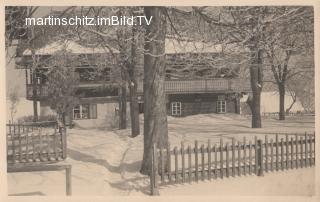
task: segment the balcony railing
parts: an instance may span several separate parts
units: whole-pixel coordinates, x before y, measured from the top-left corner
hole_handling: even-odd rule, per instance
[[[215,79],[190,80],[165,80],[165,91],[167,94],[180,93],[204,93],[225,92],[246,92],[250,91],[250,84],[248,81],[241,79],[224,79],[219,78]],[[36,84],[36,99],[40,100],[46,98],[48,95],[48,86],[43,84]],[[33,84],[27,84],[27,99],[33,99]],[[143,93],[143,83],[139,81],[138,86],[138,93]],[[104,84],[97,82],[95,85],[91,84],[88,86],[96,87],[102,85],[108,85],[104,83]],[[88,85],[81,84],[80,83],[79,88],[84,88]],[[115,84],[110,84],[111,86]]]

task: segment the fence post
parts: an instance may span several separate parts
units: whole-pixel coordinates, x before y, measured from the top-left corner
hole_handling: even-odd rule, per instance
[[[157,160],[157,148],[155,143],[151,151],[151,169],[150,178],[151,194],[152,196],[157,195],[159,195],[158,185],[157,176],[158,163]]]
[[[257,144],[258,148],[257,153],[256,155],[258,156],[258,176],[263,176],[263,157],[262,146],[262,142],[263,141],[259,140],[257,142],[258,146]]]

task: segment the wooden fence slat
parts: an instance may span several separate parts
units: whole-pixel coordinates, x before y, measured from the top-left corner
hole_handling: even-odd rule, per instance
[[[257,172],[259,172],[258,165],[259,167],[258,162],[258,157],[259,159],[258,154],[258,143],[257,136],[254,137],[255,145],[255,171],[256,175],[260,174]]]
[[[281,170],[285,169],[284,168],[284,145],[283,138],[281,138],[280,147],[281,145],[281,156],[280,160],[281,162],[280,167],[281,165]]]
[[[295,149],[296,151],[295,150],[296,154],[295,168],[297,169],[299,165],[299,160],[298,149],[299,151],[298,142],[298,136],[299,135],[295,134]]]
[[[285,167],[288,171],[289,167],[289,142],[288,135],[287,133],[285,139],[286,153],[286,167]]]
[[[230,170],[229,163],[229,145],[230,144],[226,143],[226,177],[229,177],[229,168]]]
[[[313,136],[314,135],[310,134],[310,139],[309,137],[310,143],[309,147],[310,145],[310,166],[314,165],[313,158],[313,144],[312,146],[313,140]]]
[[[300,137],[300,143],[299,141],[300,147],[300,151],[301,149],[300,154],[300,167],[303,168],[304,167],[303,152],[303,139],[304,138]]]
[[[224,175],[223,168],[223,140],[224,139],[220,138],[220,176],[223,180]]]
[[[205,175],[204,177],[205,173],[205,164],[204,160],[205,162],[204,150],[204,146],[202,143],[201,148],[201,168],[202,166],[201,177],[203,181],[205,177]]]
[[[293,140],[294,142],[293,137],[291,137],[290,142],[291,155],[290,160],[290,168],[293,169],[294,157],[294,151]]]
[[[186,178],[185,163],[185,157],[184,144],[185,143],[181,142],[181,155],[182,169],[182,182],[185,183]]]
[[[26,162],[29,162],[29,134],[27,130],[26,132],[26,156],[25,154],[26,158]]]
[[[167,167],[168,171],[168,175],[169,183],[173,182],[172,181],[171,165],[171,154],[170,143],[168,143],[167,148],[167,162],[168,160],[167,164],[168,168]]]
[[[245,177],[247,174],[247,167],[246,169],[247,165],[246,167],[247,161],[246,163],[247,159],[246,157],[247,153],[246,151],[247,149],[246,141],[246,137],[243,137],[243,158],[244,170],[243,168]]]
[[[236,139],[232,138],[232,176],[235,177],[235,140]]]
[[[36,156],[35,158],[36,153],[35,138],[34,132],[30,133],[32,134],[31,138],[32,142],[32,160],[35,161],[36,161]]]
[[[39,145],[40,149],[39,147],[39,153],[40,161],[45,161],[43,154],[43,149],[44,147],[43,143],[41,130],[39,130]]]
[[[241,145],[239,140],[237,145],[238,151],[238,176],[241,176]]]
[[[191,163],[192,165],[191,158],[191,148],[189,144],[187,151],[188,153],[188,180],[190,184],[192,177],[192,170]]]
[[[199,172],[198,165],[198,142],[196,139],[195,144],[194,150],[195,158],[195,181],[198,182],[199,176],[198,170]]]
[[[269,158],[269,144],[268,137],[266,134],[265,139],[265,171],[268,172]]]
[[[306,132],[304,136],[305,138],[304,142],[305,146],[305,167],[308,167],[309,162],[308,161],[308,148],[307,137],[308,137]]]
[[[57,159],[58,158],[57,145],[57,132],[55,131],[53,135],[53,143],[54,147],[53,145],[54,149],[54,158]]]
[[[249,144],[249,173],[251,176],[252,172],[252,143],[250,139]]]
[[[50,160],[50,145],[49,147],[50,143],[50,139],[48,138],[50,138],[48,133],[46,133],[46,140],[47,148],[46,146],[47,159]]]
[[[11,135],[13,149],[12,150],[13,155],[12,153],[13,157],[13,163],[16,163],[16,145],[15,141],[16,137],[14,136],[16,136],[15,132],[16,134],[15,130],[16,132],[15,125],[13,125],[13,133]]]
[[[160,146],[160,168],[161,182],[164,182],[165,180],[165,176],[164,178],[165,171],[164,167],[165,163],[164,162],[164,158],[163,149],[161,145]]]
[[[258,176],[263,176],[263,168],[264,170],[263,161],[263,145],[261,140],[259,140],[257,141],[258,145],[257,144],[258,150],[257,154],[258,158],[258,168],[259,166]]]
[[[18,136],[19,140],[18,138],[19,144],[19,161],[21,164],[22,160],[22,156],[23,158],[22,151],[22,134],[20,132],[20,127],[18,127]]]
[[[174,151],[175,161],[175,182],[178,183],[179,182],[179,178],[178,165],[178,154],[177,147],[174,147]]]
[[[214,156],[214,176],[216,180],[218,176],[217,175],[217,171],[218,161],[217,157],[218,159],[217,154],[217,148],[216,143],[213,148]]]
[[[211,159],[211,143],[209,138],[208,143],[207,149],[208,155],[208,180],[211,180],[211,173],[212,175],[211,166],[212,166]]]
[[[270,162],[271,160],[270,165],[270,169],[272,173],[273,171],[274,164],[273,166],[274,162],[274,148],[273,139],[271,139],[270,142],[271,147],[270,150],[270,155],[271,157]]]
[[[279,169],[279,138],[277,133],[276,135],[276,171],[280,170]]]

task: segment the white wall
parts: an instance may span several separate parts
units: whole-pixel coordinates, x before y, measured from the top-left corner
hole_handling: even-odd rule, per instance
[[[22,117],[25,116],[33,115],[33,102],[28,100],[24,97],[20,97],[19,100],[19,102],[16,109],[18,110],[14,116],[14,121],[18,120],[17,119]],[[7,117],[6,115],[7,121],[11,120],[10,110],[11,104],[10,100],[8,98],[6,101],[6,111]],[[40,104],[38,101],[38,109],[40,109]]]

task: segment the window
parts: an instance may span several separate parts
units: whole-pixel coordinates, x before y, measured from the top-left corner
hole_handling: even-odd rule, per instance
[[[217,103],[217,113],[226,113],[226,101],[224,100],[218,100]]]
[[[73,119],[77,120],[80,119],[96,119],[97,117],[97,105],[95,104],[81,104],[83,105],[78,105],[74,107],[73,112]]]
[[[172,102],[171,105],[172,115],[175,116],[181,116],[181,102]]]

